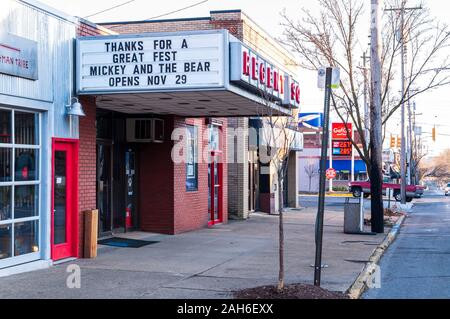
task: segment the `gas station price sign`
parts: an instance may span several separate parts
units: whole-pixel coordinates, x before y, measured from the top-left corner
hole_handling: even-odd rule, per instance
[[[351,156],[352,152],[352,145],[351,141],[333,140],[332,142],[332,146],[333,156]]]

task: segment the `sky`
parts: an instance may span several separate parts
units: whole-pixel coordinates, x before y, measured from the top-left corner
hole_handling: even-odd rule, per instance
[[[211,10],[218,10],[241,9],[258,24],[276,38],[282,35],[283,29],[280,25],[281,20],[280,13],[284,8],[293,17],[297,15],[301,19],[301,8],[305,8],[317,13],[318,0],[210,0],[193,7],[161,17],[161,19],[192,17],[208,17]],[[423,138],[428,146],[430,156],[436,155],[446,148],[450,148],[450,93],[450,86],[420,95],[415,99],[417,116],[417,125],[422,126]],[[135,0],[121,7],[87,18],[94,22],[101,22],[143,20],[168,13],[201,2],[201,0]],[[38,0],[68,14],[85,18],[90,15],[123,3],[128,0]],[[323,92],[316,87],[316,73],[311,71],[300,71],[299,77],[302,87],[302,112],[319,112],[323,110]],[[443,22],[450,22],[448,15],[450,11],[450,0],[417,0],[418,5],[421,2],[430,9],[431,15]],[[388,126],[388,134],[399,134],[399,126],[400,112],[396,113]],[[435,143],[431,139],[431,130],[435,124],[437,129],[437,139]],[[410,0],[411,5],[416,3]]]

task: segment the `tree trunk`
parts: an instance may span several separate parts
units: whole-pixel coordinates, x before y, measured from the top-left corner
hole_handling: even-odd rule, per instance
[[[371,150],[370,165],[371,201],[371,227],[373,232],[380,233],[384,233],[384,217],[382,191],[382,171],[381,167],[382,159],[382,123],[381,100],[381,68],[380,53],[379,36],[380,32],[379,27],[379,0],[371,0],[371,15],[372,19],[371,32],[371,78],[372,92],[370,110],[370,124],[371,128],[370,141],[370,152]]]
[[[279,209],[278,207],[279,213],[279,272],[278,287],[277,285],[278,290],[280,290],[284,289],[284,284],[285,286],[284,279],[284,235],[283,212],[283,191],[284,187],[283,182],[281,178],[278,178],[278,183]]]

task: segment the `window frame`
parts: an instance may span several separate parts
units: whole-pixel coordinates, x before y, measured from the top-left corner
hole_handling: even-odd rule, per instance
[[[185,158],[186,186],[186,192],[193,192],[198,191],[198,126],[189,124],[186,124],[186,154]],[[191,178],[189,172],[191,166],[193,166],[193,173]],[[193,155],[191,156],[191,152],[193,150]],[[192,157],[192,161],[189,160]]]
[[[34,260],[39,259],[43,250],[42,245],[42,220],[43,214],[42,209],[42,170],[43,166],[42,159],[42,113],[37,111],[20,110],[6,107],[0,107],[0,110],[4,110],[10,112],[11,120],[11,143],[0,143],[0,148],[6,148],[11,149],[11,181],[5,182],[0,182],[0,187],[10,187],[11,200],[10,204],[11,210],[11,218],[6,220],[0,220],[0,226],[10,225],[11,229],[11,256],[6,258],[0,259],[0,269],[14,265],[27,262]],[[20,223],[37,221],[37,239],[38,251],[15,256],[15,226]],[[33,114],[37,116],[36,140],[37,144],[32,145],[26,144],[16,144],[15,117],[16,112]],[[16,149],[27,149],[36,150],[37,153],[35,167],[36,172],[34,180],[24,181],[15,181]],[[16,186],[27,186],[34,185],[37,189],[35,193],[35,203],[36,215],[23,218],[15,218],[15,196]]]

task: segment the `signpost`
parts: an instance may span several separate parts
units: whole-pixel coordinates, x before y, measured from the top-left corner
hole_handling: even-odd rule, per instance
[[[332,87],[332,82],[333,68],[327,67],[323,75],[323,69],[319,69],[318,77],[319,76],[318,82],[320,88],[322,79],[325,75],[325,82],[324,86],[325,90],[324,109],[324,127],[323,131],[321,152],[320,169],[319,190],[318,207],[318,211],[316,219],[315,240],[316,247],[314,269],[314,286],[320,286],[321,279],[322,257],[323,220],[324,218],[325,191],[326,175],[326,164],[328,144],[329,134],[329,128],[330,122],[329,118],[330,108],[330,102]]]

